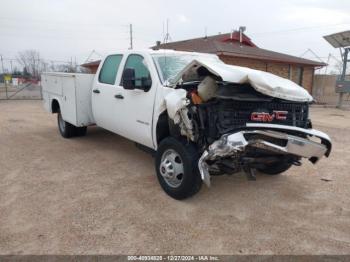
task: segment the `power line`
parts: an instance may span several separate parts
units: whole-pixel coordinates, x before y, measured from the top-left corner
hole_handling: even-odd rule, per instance
[[[94,54],[99,55],[97,56],[104,57],[102,55],[94,50],[92,50],[88,56],[84,63],[90,62],[89,61]]]
[[[290,32],[306,30],[310,30],[320,28],[324,28],[337,26],[344,25],[349,25],[350,23],[340,23],[336,24],[333,24],[318,26],[302,27],[289,29],[273,31],[261,32],[253,33],[251,33],[256,35],[256,36],[268,34],[274,34]]]
[[[36,34],[28,35],[18,34],[0,33],[0,37],[8,37],[23,38],[32,37],[39,38],[58,39],[73,39],[77,38],[87,40],[102,40],[100,41],[107,40],[125,40],[129,39],[125,37],[117,38],[107,37],[103,38],[96,36],[95,37],[91,36],[90,37],[84,36],[80,36],[76,34],[74,35],[69,36],[67,35],[59,35],[61,36],[53,35],[40,35]]]
[[[104,27],[109,26],[114,27],[117,25],[114,23],[105,23],[101,24],[85,23],[78,23],[75,21],[68,22],[66,21],[54,21],[42,19],[31,19],[33,18],[27,19],[23,19],[7,17],[0,17],[0,20],[8,20],[18,22],[22,22],[20,21],[27,23],[29,22],[40,23],[41,26],[44,22],[46,27],[48,23],[49,24],[63,25],[67,25],[71,26],[73,23],[75,27],[76,26],[83,26],[92,27],[90,26]],[[344,25],[349,25],[350,23],[336,23],[338,24],[333,24],[317,26],[302,27],[296,28],[287,29],[272,31],[261,32],[251,33],[252,34],[256,36],[254,37],[261,37],[258,35],[275,34],[298,31],[306,30],[310,30],[320,28],[324,28],[337,26]],[[168,29],[169,19],[167,19],[167,34],[169,34],[169,33]],[[170,35],[168,35],[168,38],[171,38]],[[167,36],[164,37],[166,40]],[[0,25],[4,25],[3,23]]]
[[[71,63],[68,61],[62,60],[58,60],[48,59],[38,58],[40,59],[35,59],[35,61],[45,61],[59,63]],[[5,61],[9,61],[11,62],[13,61],[18,62],[18,59],[16,58],[7,58],[3,57],[1,58]]]
[[[341,62],[340,59],[331,53],[330,53],[327,55],[319,55],[311,49],[309,47],[307,50],[300,55],[300,57],[304,57],[307,53],[311,53],[313,56],[311,58],[317,58],[321,61],[324,62],[323,59],[328,59],[330,57],[337,61],[337,62]],[[310,58],[309,55],[307,58]]]
[[[31,19],[33,18],[27,19],[14,18],[4,17],[0,17],[0,20],[8,20],[18,22],[26,22],[26,23],[30,22],[43,24],[42,23],[48,24],[65,25],[67,25],[72,26],[74,23],[74,26],[88,26],[86,27],[95,26],[101,26],[99,27],[111,26],[115,27],[117,25],[114,23],[105,23],[101,24],[83,23],[78,23],[75,21],[68,22],[66,21],[56,21],[41,19]]]

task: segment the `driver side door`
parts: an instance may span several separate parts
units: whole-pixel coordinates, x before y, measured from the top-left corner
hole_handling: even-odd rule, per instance
[[[116,87],[120,92],[118,121],[120,125],[118,129],[120,135],[124,136],[136,142],[149,147],[152,148],[154,147],[152,136],[152,127],[153,111],[156,88],[156,78],[154,65],[151,60],[147,60],[147,58],[139,54],[129,54],[124,65],[123,72],[127,69],[132,69],[134,73],[133,85],[131,89],[127,89],[123,86],[125,82],[122,75],[119,85]]]

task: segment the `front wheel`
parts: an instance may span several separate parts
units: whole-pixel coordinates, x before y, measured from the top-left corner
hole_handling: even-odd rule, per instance
[[[161,142],[157,151],[155,161],[155,166],[158,180],[163,190],[170,196],[175,199],[179,200],[187,198],[195,194],[200,190],[202,183],[198,168],[198,158],[199,160],[197,149],[192,143],[185,141],[180,141],[172,137],[168,137]]]
[[[267,165],[263,168],[259,168],[258,171],[260,171],[262,173],[269,175],[278,175],[288,170],[292,165],[291,163],[287,163],[282,161],[280,162],[272,163]]]

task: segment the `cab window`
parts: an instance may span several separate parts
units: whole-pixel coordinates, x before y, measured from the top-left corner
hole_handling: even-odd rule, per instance
[[[139,88],[142,89],[146,82],[148,86],[151,86],[151,79],[150,72],[148,68],[145,60],[143,56],[135,54],[131,54],[127,59],[126,63],[125,64],[125,69],[127,68],[134,69],[135,75],[135,88]]]
[[[99,78],[98,79],[100,83],[108,84],[113,85],[115,84],[115,81],[118,70],[118,68],[122,59],[122,55],[111,55],[106,58],[102,67],[99,74]]]

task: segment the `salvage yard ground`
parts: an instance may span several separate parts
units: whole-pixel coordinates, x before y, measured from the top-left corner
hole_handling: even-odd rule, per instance
[[[333,138],[333,151],[329,159],[323,159],[315,166],[305,160],[303,167],[294,167],[285,174],[274,177],[259,174],[255,182],[247,181],[243,174],[230,176],[213,177],[211,189],[203,187],[199,194],[185,201],[174,201],[162,191],[156,179],[152,157],[136,148],[133,143],[121,137],[96,127],[88,128],[88,136],[66,140],[58,134],[55,116],[44,112],[41,101],[0,101],[0,254],[187,254],[350,254],[350,112],[334,109],[312,108],[313,126],[327,133]]]

